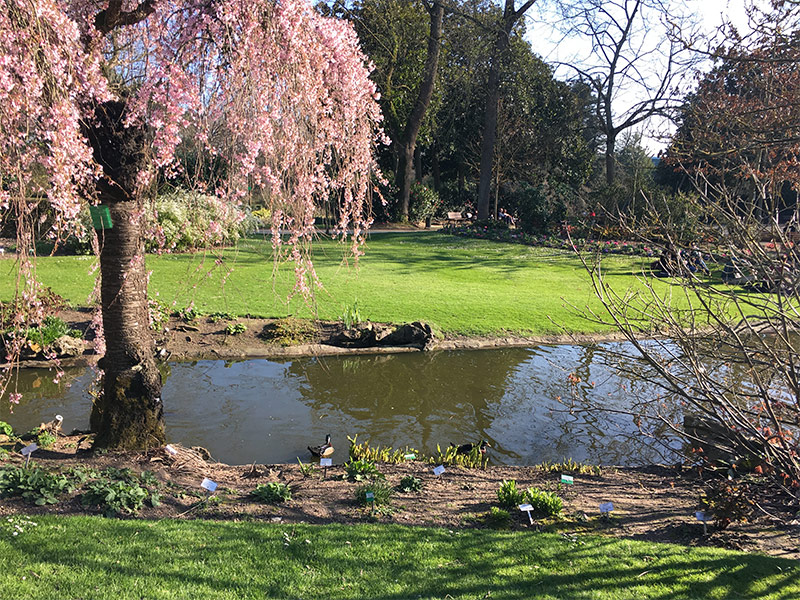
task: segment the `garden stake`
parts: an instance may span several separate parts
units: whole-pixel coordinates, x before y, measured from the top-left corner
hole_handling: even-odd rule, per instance
[[[371,503],[371,514],[374,515],[375,508],[375,504],[374,493],[372,492],[366,492],[365,495],[366,500]]]
[[[323,479],[324,481],[327,477],[327,468],[332,465],[332,459],[330,458],[321,458],[320,461],[320,467],[323,467]]]
[[[703,536],[707,536],[708,532],[707,531],[707,526],[705,513],[701,511],[699,511],[695,513],[697,520],[701,521],[701,522],[703,526]]]
[[[530,524],[533,525],[534,523],[531,512],[533,508],[531,504],[523,504],[519,505],[520,512],[521,511],[527,512]]]
[[[38,449],[37,443],[33,443],[21,449],[21,454],[25,457],[25,461],[24,468],[28,467],[30,459],[32,452]]]

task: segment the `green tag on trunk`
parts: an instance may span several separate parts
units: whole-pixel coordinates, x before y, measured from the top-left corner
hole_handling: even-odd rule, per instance
[[[99,205],[95,206],[93,205],[89,207],[94,229],[109,229],[113,228],[109,207],[105,205]]]

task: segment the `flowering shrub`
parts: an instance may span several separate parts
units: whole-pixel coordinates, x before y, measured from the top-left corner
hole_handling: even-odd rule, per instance
[[[416,181],[411,187],[410,194],[409,218],[415,222],[422,221],[435,215],[442,204],[436,191]]]

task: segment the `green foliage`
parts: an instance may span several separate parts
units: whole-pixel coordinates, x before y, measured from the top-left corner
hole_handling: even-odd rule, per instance
[[[497,493],[498,501],[501,507],[508,508],[515,508],[519,505],[524,503],[525,497],[525,492],[517,487],[517,484],[515,480],[503,480]]]
[[[344,324],[345,328],[349,329],[356,325],[361,323],[363,319],[358,306],[358,300],[356,299],[353,303],[344,307],[340,320]]]
[[[419,222],[436,215],[442,204],[436,191],[416,181],[412,186],[410,192],[409,213],[409,217],[412,222]]]
[[[5,435],[9,437],[13,437],[13,428],[7,423],[3,421],[0,421],[0,435]]]
[[[508,529],[511,524],[511,517],[509,511],[493,506],[485,513],[479,517],[479,521],[483,523],[486,526],[495,529]]]
[[[314,465],[310,463],[303,463],[298,456],[298,461],[300,469],[301,475],[306,478],[312,477],[315,471]]]
[[[79,338],[83,336],[79,330],[70,328],[67,323],[60,318],[55,316],[46,316],[41,324],[37,327],[29,328],[26,333],[27,339],[37,344],[43,348],[49,347],[54,341],[61,337],[66,336]]]
[[[351,437],[347,436],[350,443],[349,459],[370,461],[375,463],[380,462],[394,464],[398,464],[406,462],[405,456],[408,454],[420,455],[419,451],[407,446],[402,449],[397,449],[381,446],[371,447],[368,440],[358,445],[357,436]]]
[[[418,478],[412,475],[407,475],[402,478],[398,485],[398,489],[402,492],[408,493],[411,492],[420,492],[423,486],[421,479]]]
[[[225,331],[226,335],[238,335],[245,332],[248,328],[242,323],[231,323],[226,326]]]
[[[184,251],[225,244],[229,244],[254,231],[258,224],[257,219],[229,202],[224,202],[214,197],[184,190],[178,190],[159,196],[153,203],[152,210],[148,210],[148,226],[152,232],[146,243],[148,251],[166,250],[171,251]]]
[[[370,482],[358,487],[355,492],[356,499],[362,506],[367,506],[374,502],[375,507],[390,505],[393,492],[392,486],[385,481],[378,479]],[[370,491],[374,496],[373,500],[368,500],[366,495]]]
[[[552,492],[545,491],[535,487],[532,487],[524,492],[524,501],[532,505],[534,513],[540,516],[547,517],[555,516],[561,513],[563,509],[563,501],[559,496]]]
[[[278,482],[269,482],[271,483],[257,485],[250,495],[261,503],[282,503],[291,500],[291,491],[288,485]]]
[[[572,473],[594,475],[599,476],[603,474],[603,467],[574,461],[571,457],[561,462],[553,462],[545,461],[536,467],[547,473]]]
[[[478,447],[473,448],[468,454],[459,454],[456,447],[452,446],[448,446],[443,451],[437,443],[437,453],[426,460],[431,464],[457,466],[468,468],[485,468],[488,463],[488,456],[480,452]]]
[[[50,473],[37,467],[27,469],[20,467],[7,467],[0,470],[0,497],[20,496],[27,501],[39,506],[57,503],[59,495],[72,491],[73,487],[68,478],[62,474]]]
[[[199,315],[199,313],[193,305],[190,305],[181,309],[177,313],[178,318],[187,323],[194,321]]]
[[[234,320],[236,317],[232,314],[228,312],[213,312],[207,317],[211,323],[216,323],[223,320]]]
[[[53,446],[57,440],[56,436],[48,431],[39,431],[36,435],[37,444],[40,448],[45,449],[49,448]]]
[[[252,211],[252,216],[259,221],[260,227],[270,227],[272,223],[272,210],[264,206]]]
[[[292,317],[286,317],[265,325],[259,336],[269,342],[277,344],[281,346],[286,346],[307,343],[313,340],[316,334],[316,330],[312,324],[305,320]]]
[[[169,310],[166,304],[155,298],[148,298],[148,311],[150,323],[150,327],[153,331],[162,332],[167,326],[169,322]]]
[[[85,486],[81,501],[84,506],[97,506],[101,508],[106,516],[115,516],[119,514],[137,514],[150,495],[148,491],[137,483],[126,480],[111,480],[103,478],[91,481]]]
[[[556,227],[566,218],[568,206],[574,202],[574,193],[568,186],[556,184],[541,184],[535,185],[528,182],[521,182],[511,187],[510,193],[503,195],[503,207],[509,212],[517,216],[516,226],[528,233],[544,233]]]
[[[379,472],[374,462],[362,459],[360,460],[351,460],[344,464],[345,473],[343,478],[353,481],[362,481],[375,479],[379,478],[383,479],[384,475]]]
[[[10,455],[9,451],[4,448],[0,448],[0,461],[4,461],[8,459]]]

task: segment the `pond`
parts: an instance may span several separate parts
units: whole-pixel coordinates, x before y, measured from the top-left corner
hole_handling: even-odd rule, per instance
[[[165,364],[163,393],[169,441],[207,447],[215,459],[234,464],[310,461],[306,446],[323,443],[326,433],[332,433],[336,462],[347,460],[348,435],[371,443],[433,452],[438,445],[489,440],[491,463],[526,465],[568,458],[598,464],[636,465],[664,460],[664,455],[641,436],[630,415],[599,410],[588,414],[570,410],[570,399],[576,396],[613,409],[629,410],[632,397],[655,397],[659,392],[640,380],[619,378],[605,363],[604,350],[625,348],[623,344],[561,345],[474,351],[456,351],[365,356],[303,358],[287,360],[204,361]],[[11,415],[6,400],[0,406],[0,418],[23,432],[62,413],[65,431],[87,428],[92,396],[88,392],[95,374],[91,369],[68,369],[61,383],[55,385],[52,372],[40,369],[22,370],[17,385],[24,398]]]

